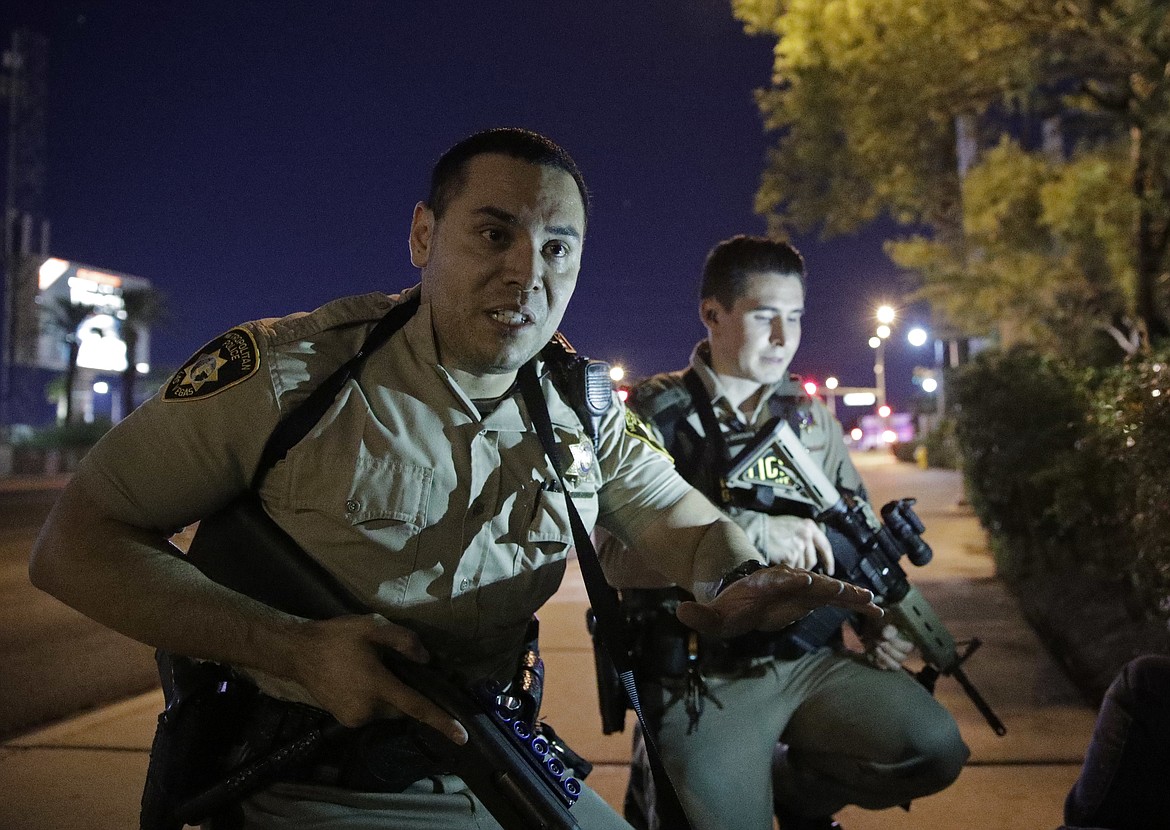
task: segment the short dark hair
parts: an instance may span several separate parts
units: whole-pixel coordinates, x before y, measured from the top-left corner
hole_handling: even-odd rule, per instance
[[[426,204],[438,219],[466,182],[466,165],[474,157],[485,154],[499,154],[540,165],[554,167],[570,174],[577,185],[587,217],[590,205],[589,195],[580,170],[568,152],[547,137],[525,129],[508,127],[485,130],[474,134],[460,141],[442,155],[432,170],[430,188]]]
[[[776,272],[786,276],[793,276],[801,280],[802,290],[805,285],[805,268],[803,259],[799,252],[788,243],[762,237],[738,235],[714,245],[709,253],[704,264],[700,295],[700,299],[714,297],[726,308],[731,308],[744,291],[747,282],[754,274]]]

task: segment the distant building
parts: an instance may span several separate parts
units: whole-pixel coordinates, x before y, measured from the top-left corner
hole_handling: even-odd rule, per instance
[[[61,418],[64,408],[63,387],[55,403],[47,390],[54,379],[61,378],[68,367],[71,339],[78,345],[76,377],[73,392],[74,410],[84,422],[103,417],[116,422],[127,413],[121,412],[120,388],[123,374],[130,365],[141,375],[149,371],[149,331],[138,325],[133,355],[128,353],[124,293],[152,287],[146,279],[54,257],[37,255],[24,257],[12,280],[11,313],[11,360],[6,373],[10,380],[6,407],[10,424],[40,425]],[[74,331],[65,331],[59,310],[72,306],[83,319]]]
[[[53,401],[48,389],[63,376],[69,362],[69,337],[76,337],[80,348],[73,409],[86,421],[102,418],[121,419],[120,373],[132,362],[144,374],[149,362],[149,332],[139,329],[133,356],[126,354],[124,292],[151,287],[145,279],[50,256],[50,226],[46,205],[47,157],[46,103],[48,92],[48,41],[43,35],[24,27],[11,31],[9,41],[0,54],[0,100],[4,105],[0,149],[8,164],[0,166],[3,189],[3,230],[0,251],[0,449],[10,440],[14,426],[41,426],[58,420],[65,397]],[[74,332],[64,331],[56,313],[62,303],[90,309]]]

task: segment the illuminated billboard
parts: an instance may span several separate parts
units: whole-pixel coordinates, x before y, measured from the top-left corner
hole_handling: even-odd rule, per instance
[[[134,356],[128,354],[123,330],[128,324],[124,296],[127,292],[150,288],[150,283],[145,279],[54,257],[35,257],[27,259],[20,271],[17,305],[15,355],[17,364],[58,371],[67,368],[71,345],[77,344],[77,366],[99,372],[121,373],[130,361],[143,365],[148,359],[148,331],[139,325]]]

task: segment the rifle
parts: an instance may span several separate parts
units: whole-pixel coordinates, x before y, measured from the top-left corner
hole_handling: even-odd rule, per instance
[[[584,763],[547,728],[524,717],[535,708],[522,692],[485,679],[466,686],[459,677],[409,660],[387,649],[381,659],[396,676],[437,703],[465,727],[470,740],[460,747],[437,731],[418,723],[415,738],[421,750],[462,778],[505,830],[581,830],[569,811],[582,787],[564,763]],[[204,574],[215,581],[283,611],[315,620],[369,612],[318,563],[310,557],[270,518],[251,491],[202,522],[187,556]],[[316,727],[269,754],[232,771],[226,778],[179,805],[173,814],[190,825],[275,782],[286,769],[308,757],[328,738],[345,730],[330,718],[327,725]]]
[[[974,637],[960,655],[954,638],[922,594],[910,583],[898,560],[904,555],[917,567],[929,563],[934,553],[920,536],[925,528],[913,509],[914,499],[899,499],[882,507],[880,522],[866,504],[836,489],[784,419],[775,418],[761,430],[757,439],[737,455],[722,482],[725,502],[732,501],[732,490],[750,490],[756,503],[772,509],[768,512],[804,512],[827,527],[836,565],[835,577],[871,590],[893,624],[913,640],[926,665],[914,676],[931,692],[939,675],[954,677],[997,736],[1006,734],[1006,729],[961,668],[982,642]],[[797,646],[807,651],[825,644],[850,616],[840,609],[827,607],[816,610],[784,631]]]

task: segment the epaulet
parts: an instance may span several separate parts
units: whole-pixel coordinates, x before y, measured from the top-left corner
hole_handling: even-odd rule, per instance
[[[397,295],[388,295],[379,292],[338,298],[330,301],[310,312],[297,312],[282,318],[271,318],[258,322],[268,330],[270,342],[277,345],[313,337],[328,329],[354,325],[360,326],[376,323],[393,307],[410,299],[413,295],[410,291]]]
[[[561,364],[571,362],[582,357],[560,331],[556,331],[550,341],[541,351],[539,355],[542,361],[548,364]]]
[[[690,413],[693,407],[692,396],[682,379],[683,371],[654,375],[641,382],[631,390],[627,403],[639,416],[652,423],[662,431]]]

